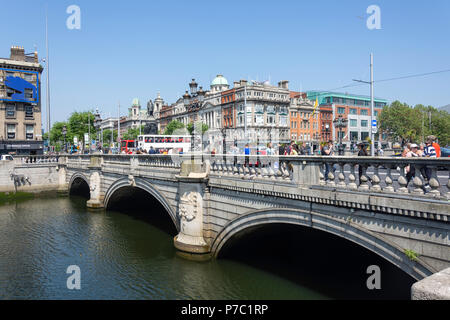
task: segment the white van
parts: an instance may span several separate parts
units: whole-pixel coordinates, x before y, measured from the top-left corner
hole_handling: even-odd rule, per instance
[[[10,155],[1,155],[1,161],[12,161],[14,160],[12,156]]]

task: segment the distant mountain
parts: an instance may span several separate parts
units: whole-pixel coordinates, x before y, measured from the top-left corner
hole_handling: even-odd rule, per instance
[[[439,108],[439,110],[443,110],[449,113],[450,113],[450,104]]]

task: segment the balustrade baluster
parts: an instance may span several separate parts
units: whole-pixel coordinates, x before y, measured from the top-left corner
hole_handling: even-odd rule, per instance
[[[367,191],[369,190],[369,186],[368,181],[369,179],[366,173],[367,169],[367,165],[363,164],[359,164],[361,170],[359,170],[361,173],[360,178],[359,176],[360,184],[357,190],[363,191]]]
[[[399,165],[400,171],[400,176],[398,179],[398,183],[400,186],[398,190],[396,190],[400,193],[408,193],[409,191],[407,187],[408,182],[405,176],[405,169],[407,165],[405,164],[401,164]]]
[[[350,166],[350,173],[348,178],[349,180],[348,188],[351,190],[357,190],[358,188],[357,184],[356,183],[355,167],[356,165],[355,163],[351,163]]]
[[[322,169],[319,169],[319,185],[323,186],[326,185],[324,174],[322,171]]]
[[[386,192],[392,193],[394,192],[392,175],[391,174],[392,169],[393,169],[392,165],[389,165],[386,167],[387,171],[385,181],[386,187],[382,190]]]
[[[345,163],[340,162],[338,164],[340,168],[338,176],[339,181],[337,185],[338,187],[342,188],[346,188],[345,177],[344,169]]]
[[[413,163],[411,163],[410,166],[410,171],[413,166],[414,166],[415,170],[415,176],[413,180],[414,188],[412,193],[418,195],[423,195],[424,193],[424,181],[426,178],[427,177],[423,177],[421,168],[424,166],[420,165],[417,165]]]
[[[327,162],[327,163],[329,167],[329,171],[327,177],[328,178],[327,182],[327,186],[334,187],[336,186],[335,179],[336,178],[334,172],[334,163],[330,162]]]
[[[377,192],[381,192],[382,190],[380,184],[379,168],[379,164],[376,164],[372,167],[374,167],[374,173],[371,179],[372,186],[371,187],[371,191]]]
[[[439,198],[441,195],[439,190],[440,186],[440,185],[437,174],[437,167],[435,166],[429,166],[429,168],[431,171],[431,178],[429,182],[431,189],[427,194],[428,195],[432,197]]]
[[[450,200],[450,167],[447,167],[448,174],[449,174],[446,186],[447,186],[447,190],[446,195],[445,193],[447,199]]]

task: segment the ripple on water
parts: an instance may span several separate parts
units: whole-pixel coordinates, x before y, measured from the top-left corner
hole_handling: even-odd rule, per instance
[[[287,280],[237,262],[222,260],[203,262],[196,262],[184,260],[175,254],[172,236],[144,221],[119,213],[110,211],[106,212],[92,213],[85,211],[85,199],[71,198],[57,198],[53,199],[36,199],[12,205],[0,206],[0,298],[5,299],[205,299],[241,299],[316,298],[321,296]],[[66,286],[67,277],[66,270],[69,265],[77,265],[81,268],[82,290],[69,291]]]

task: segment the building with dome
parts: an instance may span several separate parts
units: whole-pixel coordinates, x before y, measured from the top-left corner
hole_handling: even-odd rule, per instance
[[[213,93],[211,94],[224,91],[229,89],[229,85],[227,79],[222,75],[218,74],[213,80],[210,85],[211,91],[209,92]]]
[[[285,143],[290,141],[289,124],[289,106],[290,100],[289,96],[288,81],[280,81],[277,86],[271,85],[269,81],[261,82],[253,81],[249,83],[245,80],[236,81],[232,89],[224,75],[218,74],[210,84],[210,91],[204,91],[193,78],[189,85],[189,90],[172,105],[164,107],[164,115],[159,118],[161,131],[163,132],[167,124],[174,120],[179,121],[186,125],[199,120],[208,125],[211,144],[221,135],[226,134],[228,142],[243,140],[245,132],[253,132],[257,138],[261,137],[260,143],[272,141]]]

